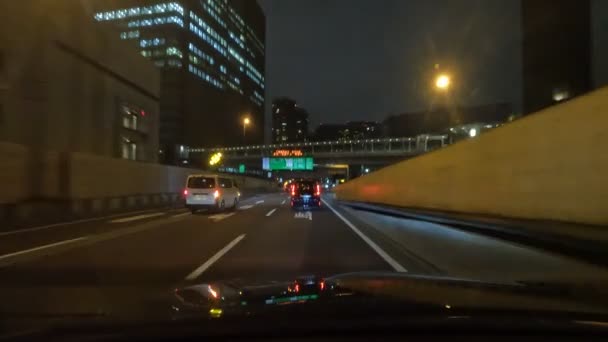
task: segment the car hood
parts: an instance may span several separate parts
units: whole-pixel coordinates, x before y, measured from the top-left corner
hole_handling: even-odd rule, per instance
[[[608,296],[601,285],[516,282],[508,283],[493,283],[455,278],[379,272],[358,272],[325,277],[305,276],[285,281],[264,281],[239,279],[202,283],[186,283],[166,291],[156,292],[146,301],[147,291],[141,286],[128,296],[104,297],[104,302],[121,303],[131,312],[123,317],[118,311],[68,312],[58,315],[18,315],[0,322],[18,332],[27,331],[24,336],[72,335],[83,333],[87,336],[108,333],[129,337],[159,337],[175,338],[178,334],[186,336],[239,336],[252,334],[267,337],[273,333],[301,335],[316,332],[373,333],[392,331],[407,332],[460,331],[464,330],[497,332],[510,331],[514,328],[556,332],[589,331],[608,332]],[[149,303],[139,308],[132,304],[137,301]]]
[[[507,283],[492,283],[456,278],[429,276],[420,276],[398,273],[359,272],[337,275],[329,277],[306,276],[283,282],[250,282],[239,280],[186,285],[175,289],[172,308],[175,314],[182,317],[195,313],[198,317],[202,314],[215,318],[237,316],[281,315],[285,314],[345,316],[378,314],[421,315],[467,315],[496,313],[565,314],[580,313],[604,315],[608,313],[608,296],[600,286],[580,284],[559,284],[519,282]]]

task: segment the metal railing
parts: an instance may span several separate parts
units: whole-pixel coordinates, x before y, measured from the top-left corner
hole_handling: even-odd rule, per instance
[[[212,153],[221,152],[226,156],[241,156],[258,157],[273,156],[273,153],[280,150],[287,150],[289,154],[301,152],[304,155],[314,155],[353,154],[391,154],[414,153],[423,153],[428,151],[446,146],[449,142],[448,135],[420,135],[415,137],[372,139],[344,140],[277,144],[227,147],[205,148],[188,148],[187,152],[191,154],[202,153]]]

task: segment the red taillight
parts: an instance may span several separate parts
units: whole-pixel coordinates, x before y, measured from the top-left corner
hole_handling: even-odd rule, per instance
[[[321,188],[319,184],[316,184],[315,187],[315,196],[320,196],[321,192]]]
[[[294,292],[298,293],[300,289],[299,284],[296,283],[294,287]]]
[[[323,291],[325,289],[325,285],[324,281],[321,281],[319,285],[320,286],[320,290]]]
[[[219,198],[220,195],[219,190],[215,190],[214,194],[213,194],[215,199]]]
[[[184,189],[183,194],[185,196],[189,195],[188,194],[188,190],[186,189]]]
[[[295,196],[296,195],[295,186],[296,185],[291,185],[291,196]]]

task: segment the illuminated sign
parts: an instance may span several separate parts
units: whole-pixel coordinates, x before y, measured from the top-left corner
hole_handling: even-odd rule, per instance
[[[212,155],[209,160],[209,165],[213,166],[219,163],[220,163],[221,160],[223,156],[221,152],[219,152]]]
[[[314,161],[312,157],[298,158],[276,158],[272,157],[270,158],[263,158],[262,166],[264,170],[272,171],[281,170],[285,170],[312,171],[314,167]]]
[[[302,151],[303,150],[289,150],[281,149],[279,150],[275,150],[272,155],[275,157],[303,157],[304,155]]]

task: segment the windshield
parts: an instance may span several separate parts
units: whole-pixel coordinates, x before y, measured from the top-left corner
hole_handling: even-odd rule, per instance
[[[311,194],[315,192],[315,183],[313,182],[300,182],[296,183],[297,192],[298,191],[302,194]]]
[[[608,0],[38,0],[0,1],[0,199],[0,331],[13,319],[29,329],[28,319],[79,325],[96,317],[130,323],[179,320],[186,310],[199,310],[198,319],[236,317],[233,332],[242,331],[236,322],[282,311],[285,320],[297,311],[311,318],[341,319],[330,307],[337,302],[354,306],[345,311],[369,320],[411,315],[415,311],[459,317],[480,315],[506,323],[506,316],[549,318],[560,313],[571,321],[591,321],[576,315],[594,313],[601,322],[608,309],[608,138]],[[316,326],[296,319],[305,332]],[[277,328],[270,322],[259,329]]]
[[[215,187],[215,180],[214,178],[204,177],[189,177],[187,186],[188,188],[199,189],[210,189]]]

